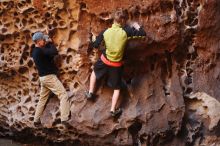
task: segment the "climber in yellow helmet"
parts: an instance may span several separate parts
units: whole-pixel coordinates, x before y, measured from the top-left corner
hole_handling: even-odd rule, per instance
[[[94,91],[96,83],[96,79],[97,80],[101,79],[106,74],[108,78],[108,82],[107,82],[110,87],[114,89],[113,95],[112,98],[112,103],[111,107],[110,112],[113,117],[119,116],[122,112],[121,108],[116,109],[116,105],[120,94],[120,92],[122,81],[122,68],[123,64],[122,62],[126,44],[128,40],[128,39],[137,38],[141,38],[146,36],[146,34],[143,28],[138,25],[138,23],[134,23],[130,26],[126,25],[126,15],[125,13],[121,8],[114,13],[114,22],[111,27],[101,32],[93,43],[93,48],[99,48],[101,43],[104,42],[105,49],[98,61],[95,63],[93,72],[92,73],[90,79],[90,83],[89,90],[85,94],[88,100],[89,99],[93,99],[95,96]]]

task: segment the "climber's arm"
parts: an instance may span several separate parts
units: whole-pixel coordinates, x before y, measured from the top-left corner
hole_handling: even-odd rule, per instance
[[[53,43],[52,42],[48,42],[45,47],[44,52],[45,54],[51,57],[53,57],[57,55],[58,55],[58,53],[57,49]]]
[[[97,49],[101,46],[100,45],[102,42],[104,38],[103,33],[104,35],[105,30],[103,30],[96,38],[96,40],[92,43],[92,47]]]

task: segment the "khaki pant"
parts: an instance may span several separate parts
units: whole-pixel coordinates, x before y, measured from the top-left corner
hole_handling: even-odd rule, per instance
[[[50,91],[51,91],[56,95],[57,95],[60,101],[61,120],[61,121],[65,121],[68,120],[70,111],[70,104],[68,100],[68,96],[66,91],[63,85],[59,80],[56,75],[45,75],[47,76],[40,77],[41,89],[40,94],[40,98],[38,103],[37,106],[34,118],[34,122],[36,122],[40,120],[40,116],[42,115],[44,108],[49,96]]]

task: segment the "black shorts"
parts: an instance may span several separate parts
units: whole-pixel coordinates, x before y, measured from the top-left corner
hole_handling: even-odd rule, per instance
[[[98,80],[105,76],[106,74],[107,78],[107,82],[108,86],[114,89],[120,89],[122,84],[122,67],[115,67],[109,66],[103,63],[101,59],[100,59],[95,63],[94,67],[94,71],[96,76],[97,81]]]

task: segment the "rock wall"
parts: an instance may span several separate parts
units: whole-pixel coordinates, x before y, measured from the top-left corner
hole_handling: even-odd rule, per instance
[[[216,146],[220,144],[219,134],[219,125],[220,75],[219,48],[220,24],[220,0],[147,0],[120,0],[105,1],[101,0],[26,0],[1,0],[0,5],[0,89],[0,136],[9,137],[27,143],[33,143],[41,141],[41,145],[53,145],[58,144],[63,145],[118,146],[126,146],[135,145],[139,146],[182,145],[211,145]],[[112,119],[109,112],[111,100],[112,90],[106,86],[104,82],[101,82],[97,91],[99,97],[93,102],[87,101],[84,96],[84,91],[88,88],[89,78],[92,68],[92,64],[97,60],[99,52],[90,48],[89,44],[100,31],[110,26],[112,22],[111,13],[119,7],[127,11],[128,22],[136,21],[142,24],[147,33],[147,38],[143,40],[134,40],[129,42],[126,48],[126,57],[124,69],[124,79],[125,87],[122,92],[120,105],[123,109],[123,113],[119,119]],[[32,42],[31,37],[35,31],[48,32],[57,46],[62,59],[59,77],[67,90],[71,103],[71,128],[67,129],[61,125],[53,124],[60,116],[58,99],[52,93],[41,120],[44,128],[34,128],[33,123],[33,118],[39,95],[39,83],[37,71],[30,55]]]

